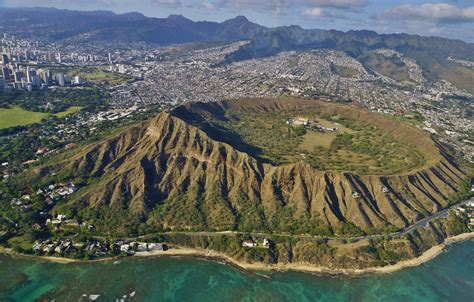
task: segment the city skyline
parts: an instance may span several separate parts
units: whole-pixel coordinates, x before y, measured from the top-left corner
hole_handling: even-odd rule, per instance
[[[469,42],[474,42],[474,6],[467,0],[455,0],[434,1],[418,0],[409,2],[397,0],[382,1],[360,0],[275,0],[267,1],[245,0],[232,1],[224,0],[211,0],[198,3],[186,0],[145,0],[133,1],[105,0],[93,1],[45,0],[39,5],[36,1],[26,0],[15,1],[7,0],[0,0],[0,7],[53,7],[62,9],[81,10],[109,10],[119,13],[135,11],[150,17],[166,17],[171,14],[180,14],[195,21],[203,20],[221,22],[239,15],[245,15],[250,21],[270,27],[286,25],[299,25],[305,28],[333,29],[345,31],[352,30],[373,30],[379,33],[402,33],[417,34],[425,36],[436,36],[459,39]]]

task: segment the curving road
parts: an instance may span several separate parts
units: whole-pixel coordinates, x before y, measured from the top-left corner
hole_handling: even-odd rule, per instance
[[[386,234],[380,234],[351,237],[333,237],[314,235],[296,235],[281,233],[270,233],[251,232],[229,231],[212,232],[208,231],[174,231],[144,235],[136,237],[135,238],[143,239],[160,234],[166,235],[167,234],[179,234],[197,236],[207,236],[230,235],[249,235],[257,237],[274,236],[287,237],[305,239],[314,239],[339,240],[353,240],[374,239],[387,237],[390,238],[402,236],[407,234],[422,227],[426,227],[431,221],[438,219],[447,217],[451,209],[458,208],[466,204],[470,201],[474,201],[474,197],[471,199],[444,209],[409,226],[397,232]]]

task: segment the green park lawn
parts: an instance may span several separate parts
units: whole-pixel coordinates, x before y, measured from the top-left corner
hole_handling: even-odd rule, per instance
[[[10,128],[11,127],[22,126],[40,122],[41,120],[50,115],[49,113],[37,112],[29,111],[16,106],[11,108],[0,108],[0,129]],[[54,114],[58,117],[64,117],[69,114],[79,111],[82,108],[77,106],[72,106],[65,111]]]
[[[72,106],[65,110],[65,111],[54,114],[56,116],[60,118],[67,116],[67,115],[75,113],[81,110],[83,108],[79,106]]]
[[[14,107],[7,109],[0,109],[0,129],[8,128],[17,126],[21,126],[35,123],[39,122],[49,114],[47,113],[37,112],[33,112],[25,110],[19,107]]]

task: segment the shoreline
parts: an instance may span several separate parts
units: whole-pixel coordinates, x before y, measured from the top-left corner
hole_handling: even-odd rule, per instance
[[[294,271],[333,276],[337,275],[352,276],[360,276],[379,273],[392,273],[405,268],[414,267],[418,266],[431,260],[443,252],[446,247],[452,244],[462,242],[474,238],[474,232],[469,232],[446,238],[443,243],[433,246],[415,258],[404,260],[394,264],[381,267],[373,267],[362,269],[332,269],[327,267],[315,266],[308,264],[300,263],[278,264],[247,263],[236,260],[224,254],[215,251],[202,249],[181,247],[177,246],[166,251],[138,252],[129,257],[109,257],[92,260],[71,259],[71,258],[52,256],[41,256],[17,253],[8,248],[0,247],[0,253],[26,258],[35,259],[39,259],[61,264],[80,263],[89,263],[114,260],[116,261],[132,259],[135,257],[139,258],[156,257],[181,257],[179,256],[187,257],[202,258],[226,264],[247,272],[262,271],[270,272],[275,271]]]
[[[431,260],[443,252],[446,247],[454,243],[462,242],[474,238],[474,232],[470,232],[446,238],[444,242],[438,245],[432,247],[416,258],[403,260],[395,264],[381,267],[372,267],[364,269],[333,269],[326,267],[314,266],[310,264],[299,263],[279,264],[274,264],[270,265],[258,263],[249,263],[238,261],[226,255],[214,251],[190,248],[186,248],[172,249],[170,253],[165,252],[136,254],[137,257],[170,256],[187,256],[202,257],[221,262],[222,261],[239,269],[246,271],[264,271],[268,272],[275,271],[293,271],[335,276],[339,275],[352,276],[360,276],[378,273],[390,273],[398,271],[405,268],[414,267],[418,266]]]

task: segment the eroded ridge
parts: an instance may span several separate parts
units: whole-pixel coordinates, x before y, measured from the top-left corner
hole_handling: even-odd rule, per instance
[[[74,208],[80,216],[102,215],[96,224],[99,229],[126,229],[131,225],[145,223],[149,226],[164,227],[174,229],[242,230],[324,234],[341,232],[347,226],[364,231],[379,232],[401,228],[448,206],[450,197],[457,193],[465,177],[463,172],[428,135],[416,128],[352,106],[297,99],[250,99],[206,104],[192,104],[180,107],[169,113],[162,113],[148,123],[136,126],[100,143],[85,149],[77,155],[53,168],[75,171],[84,177],[97,179],[97,184],[84,189],[61,208]],[[267,145],[250,144],[248,137],[238,131],[239,122],[252,123],[252,119],[244,120],[241,116],[272,116],[284,111],[281,122],[290,132],[294,126],[287,123],[289,117],[314,120],[314,125],[323,125],[323,121],[332,122],[349,131],[365,131],[370,127],[381,133],[383,139],[390,139],[401,148],[417,153],[423,159],[415,166],[407,164],[408,169],[401,169],[399,173],[362,173],[333,169],[325,170],[299,154],[283,163],[278,163],[264,152]],[[278,125],[275,117],[273,125],[268,125],[269,132]],[[337,133],[333,143],[346,134]],[[305,129],[302,138],[313,130]],[[305,139],[297,145],[299,151]],[[315,129],[316,134],[325,133]]]

